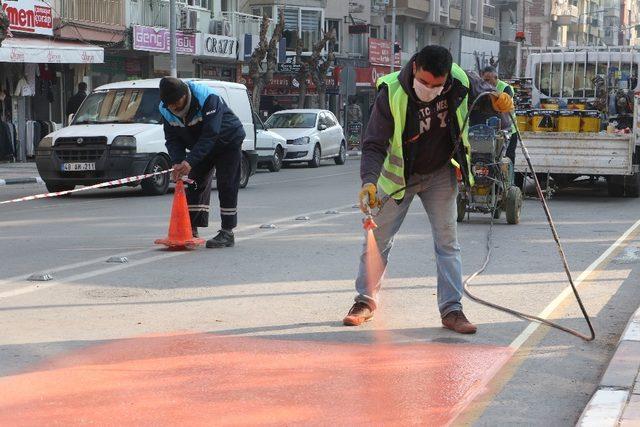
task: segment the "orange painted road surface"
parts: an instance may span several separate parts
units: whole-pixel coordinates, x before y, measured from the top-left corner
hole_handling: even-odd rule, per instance
[[[349,344],[248,337],[235,337],[201,333],[142,337],[108,342],[58,357],[25,373],[0,378],[0,425],[169,425],[447,425],[476,396],[483,391],[485,385],[510,356],[510,351],[503,347],[432,343],[410,344]]]

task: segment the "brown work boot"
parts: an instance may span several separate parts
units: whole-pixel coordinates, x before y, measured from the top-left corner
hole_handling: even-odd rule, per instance
[[[454,331],[461,334],[475,334],[478,328],[469,321],[461,310],[449,312],[442,320],[443,327]]]
[[[343,320],[343,324],[346,326],[358,326],[365,322],[369,320],[373,317],[373,310],[369,306],[369,305],[363,302],[356,302],[352,307],[347,315]]]

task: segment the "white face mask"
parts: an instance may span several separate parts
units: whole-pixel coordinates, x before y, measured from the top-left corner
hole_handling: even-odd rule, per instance
[[[422,83],[417,79],[414,78],[413,87],[415,91],[418,98],[423,102],[430,102],[432,101],[441,94],[443,90],[443,86],[432,88],[428,87]]]

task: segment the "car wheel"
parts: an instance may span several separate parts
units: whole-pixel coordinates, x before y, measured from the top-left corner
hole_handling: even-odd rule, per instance
[[[169,174],[160,174],[146,179],[141,182],[141,187],[145,195],[152,196],[163,195],[168,191],[170,180]],[[151,160],[146,170],[146,173],[154,173],[169,169],[169,165],[167,160],[164,156],[158,155]]]
[[[241,160],[240,169],[241,167],[240,176],[240,182],[239,184],[240,188],[246,188],[248,184],[250,175],[250,166],[249,161],[245,155],[243,153]]]
[[[64,191],[69,191],[75,189],[76,185],[66,184],[56,184],[45,182],[45,186],[46,186],[48,192],[52,193]]]
[[[346,142],[342,141],[339,154],[334,159],[336,165],[344,165],[346,162]]]
[[[283,162],[283,149],[279,146],[275,149],[272,160],[269,164],[268,167],[269,171],[274,172],[278,172],[282,168]]]
[[[314,149],[313,156],[312,160],[308,162],[308,166],[312,168],[317,168],[320,166],[320,162],[321,152],[320,147],[317,143]]]

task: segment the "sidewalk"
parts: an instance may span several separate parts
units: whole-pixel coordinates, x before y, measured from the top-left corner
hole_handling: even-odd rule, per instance
[[[604,374],[596,391],[578,421],[578,426],[616,426],[627,427],[640,425],[640,380],[639,376],[640,368],[640,307],[633,315],[620,339],[618,346]]]
[[[0,186],[16,184],[42,184],[43,182],[39,176],[36,165],[33,161],[28,163],[0,163]]]

